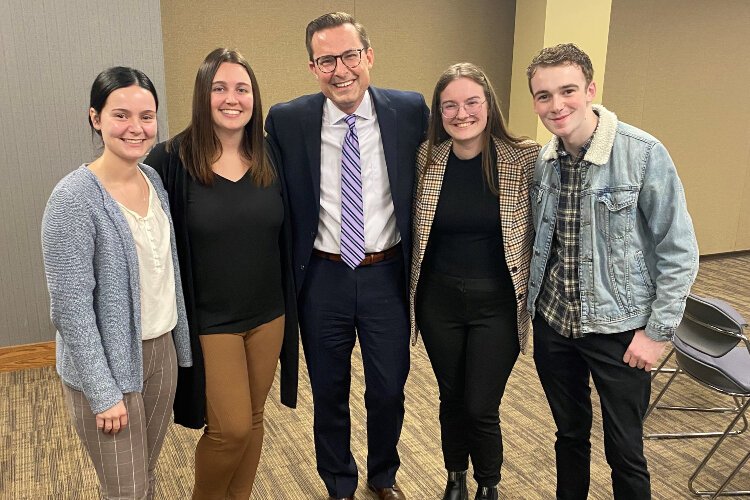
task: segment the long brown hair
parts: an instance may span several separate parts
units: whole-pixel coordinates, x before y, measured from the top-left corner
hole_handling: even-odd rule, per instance
[[[491,83],[482,69],[471,63],[464,62],[455,64],[446,69],[439,78],[434,89],[428,132],[427,161],[431,163],[434,148],[441,143],[450,138],[442,123],[441,106],[441,94],[450,83],[460,78],[467,78],[480,85],[483,89],[487,105],[487,125],[483,133],[482,144],[482,169],[488,185],[494,194],[498,194],[497,177],[497,168],[492,159],[492,152],[494,148],[491,139],[493,137],[508,144],[513,147],[520,148],[528,147],[533,144],[523,144],[528,138],[513,135],[508,130],[505,120],[499,107],[499,103]]]
[[[193,94],[192,113],[191,121],[187,127],[170,141],[168,148],[175,141],[179,140],[179,156],[189,174],[203,184],[209,185],[213,182],[214,174],[211,167],[222,155],[222,145],[215,132],[211,111],[211,92],[214,77],[220,65],[226,62],[240,65],[247,71],[252,85],[253,107],[251,118],[245,127],[240,147],[241,158],[248,163],[253,182],[258,186],[266,187],[275,180],[275,172],[266,155],[263,131],[261,98],[257,80],[251,66],[238,50],[223,48],[217,48],[207,55],[200,67],[196,76]]]

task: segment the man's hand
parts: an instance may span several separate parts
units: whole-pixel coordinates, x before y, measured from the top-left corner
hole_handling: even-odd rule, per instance
[[[648,337],[643,329],[635,330],[635,334],[623,357],[623,362],[630,366],[650,372],[653,366],[661,356],[667,344],[667,341],[655,341]]]
[[[97,428],[101,430],[105,433],[111,433],[116,434],[123,428],[127,426],[128,420],[127,410],[122,399],[117,404],[101,413],[96,414],[96,420]]]

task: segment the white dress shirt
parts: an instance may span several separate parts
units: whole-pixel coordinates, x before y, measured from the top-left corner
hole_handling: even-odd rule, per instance
[[[369,92],[366,92],[362,101],[356,111],[356,129],[359,143],[364,215],[365,253],[381,252],[396,245],[400,240],[400,235],[396,226],[396,221],[385,158],[377,116]],[[323,110],[321,137],[321,157],[320,206],[318,231],[314,245],[315,249],[330,253],[340,254],[341,199],[341,167],[343,142],[348,129],[345,119],[347,115],[333,104],[330,100],[326,99]]]
[[[175,279],[172,259],[169,221],[148,177],[144,175],[149,190],[147,214],[143,216],[118,203],[132,233],[136,248],[140,286],[141,320],[142,340],[149,340],[160,336],[170,331],[176,326],[177,318]]]

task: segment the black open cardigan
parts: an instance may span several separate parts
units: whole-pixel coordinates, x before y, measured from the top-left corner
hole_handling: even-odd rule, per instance
[[[156,145],[144,162],[159,173],[168,195],[175,230],[177,251],[190,332],[193,366],[188,368],[178,368],[178,380],[174,405],[175,423],[191,428],[200,429],[205,425],[206,404],[204,363],[199,339],[187,220],[187,189],[189,176],[179,157],[179,140],[174,140],[167,152],[166,143]],[[295,290],[291,265],[291,228],[289,222],[289,207],[282,176],[278,175],[277,157],[270,144],[266,142],[267,155],[276,169],[281,187],[285,216],[279,241],[282,267],[283,290],[285,302],[285,329],[281,352],[280,395],[282,404],[291,408],[296,408],[298,379],[299,336]]]

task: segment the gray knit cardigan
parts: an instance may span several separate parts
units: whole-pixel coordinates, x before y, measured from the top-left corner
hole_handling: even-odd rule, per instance
[[[143,386],[143,364],[140,310],[140,281],[136,249],[131,231],[118,205],[87,166],[82,165],[59,182],[51,194],[42,219],[42,245],[46,277],[50,296],[52,321],[56,328],[56,360],[57,370],[65,384],[84,393],[94,414],[103,412],[123,399],[123,393],[140,392]],[[175,245],[175,237],[166,194],[158,174],[148,166],[141,164],[140,168],[149,178],[170,221],[171,243],[175,276],[178,320],[172,333],[179,366],[192,365],[189,335]]]

